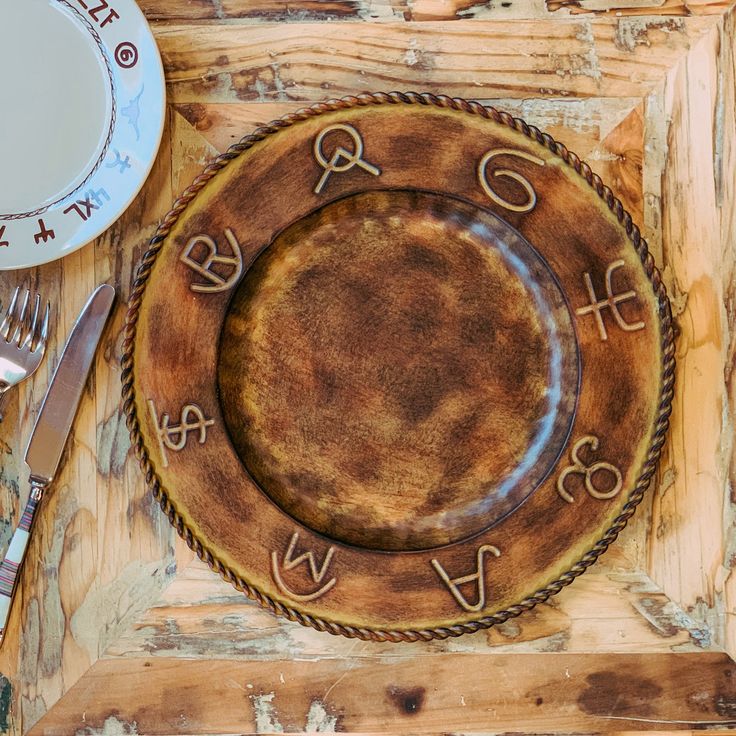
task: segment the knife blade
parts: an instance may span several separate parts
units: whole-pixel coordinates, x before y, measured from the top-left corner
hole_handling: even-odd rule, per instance
[[[94,358],[98,342],[114,301],[115,291],[113,287],[103,284],[96,289],[87,302],[71,332],[41,407],[26,450],[25,460],[31,471],[31,479],[47,485],[53,480]]]
[[[96,350],[115,297],[115,290],[110,285],[101,285],[91,295],[73,327],[47,391],[30,437],[25,457],[30,473],[31,493],[0,569],[0,643],[4,640],[5,629],[37,509],[46,488],[54,478],[83,392]]]

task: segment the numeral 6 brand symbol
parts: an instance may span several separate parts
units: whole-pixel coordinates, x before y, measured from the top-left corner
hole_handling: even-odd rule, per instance
[[[131,42],[125,42],[119,43],[115,50],[115,60],[119,66],[125,69],[129,69],[136,65],[138,58],[138,51],[135,45]]]
[[[619,469],[610,463],[602,461],[587,465],[579,458],[578,453],[584,445],[588,445],[593,452],[597,451],[599,446],[599,439],[593,435],[581,437],[574,445],[571,451],[571,458],[574,463],[563,470],[557,480],[557,490],[560,496],[568,503],[573,503],[575,498],[567,491],[565,483],[568,477],[573,474],[579,474],[584,476],[584,485],[586,490],[593,498],[605,500],[615,497],[621,490],[623,483],[622,475]],[[614,485],[608,490],[598,490],[595,485],[594,477],[599,477],[599,483],[603,475],[613,476]]]
[[[537,195],[531,183],[522,174],[506,168],[500,168],[493,170],[492,177],[505,177],[516,181],[526,191],[527,201],[523,204],[515,204],[504,199],[494,191],[488,181],[488,175],[487,168],[492,159],[502,155],[520,158],[540,166],[545,165],[543,160],[526,152],[512,149],[501,148],[488,151],[480,160],[477,172],[480,184],[484,191],[492,201],[508,210],[520,213],[527,213],[533,210],[537,201]]]

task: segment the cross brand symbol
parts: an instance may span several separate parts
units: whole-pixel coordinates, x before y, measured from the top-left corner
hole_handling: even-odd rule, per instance
[[[602,315],[604,309],[609,309],[617,325],[626,332],[631,332],[643,329],[646,324],[642,321],[628,324],[621,314],[618,308],[618,304],[634,299],[637,295],[634,289],[616,294],[613,290],[612,279],[613,272],[624,266],[625,262],[622,258],[609,264],[606,271],[605,278],[606,298],[599,300],[594,288],[591,277],[589,272],[584,272],[583,279],[591,301],[588,305],[575,310],[576,315],[581,316],[593,314],[596,322],[600,338],[603,342],[609,338]]]

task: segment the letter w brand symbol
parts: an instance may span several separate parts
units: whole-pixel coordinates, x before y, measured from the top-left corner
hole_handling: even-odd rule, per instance
[[[337,580],[334,576],[326,583],[313,592],[305,594],[296,593],[285,583],[281,574],[281,569],[286,572],[294,569],[301,565],[305,564],[314,583],[319,587],[326,575],[334,554],[334,547],[330,547],[326,553],[320,565],[316,561],[314,553],[310,550],[294,557],[299,537],[298,531],[293,533],[281,564],[275,551],[271,553],[272,569],[273,578],[280,590],[295,600],[304,602],[314,600],[325,594],[336,584]]]

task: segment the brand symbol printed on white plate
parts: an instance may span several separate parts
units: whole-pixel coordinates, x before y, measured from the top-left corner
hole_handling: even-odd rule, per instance
[[[128,206],[145,181],[157,152],[163,127],[165,96],[163,73],[156,44],[134,0],[115,0],[114,5],[104,0],[25,0],[0,4],[0,26],[3,30],[3,42],[0,46],[0,87],[3,91],[3,111],[0,126],[0,270],[33,266],[61,257],[89,242],[110,226]]]

